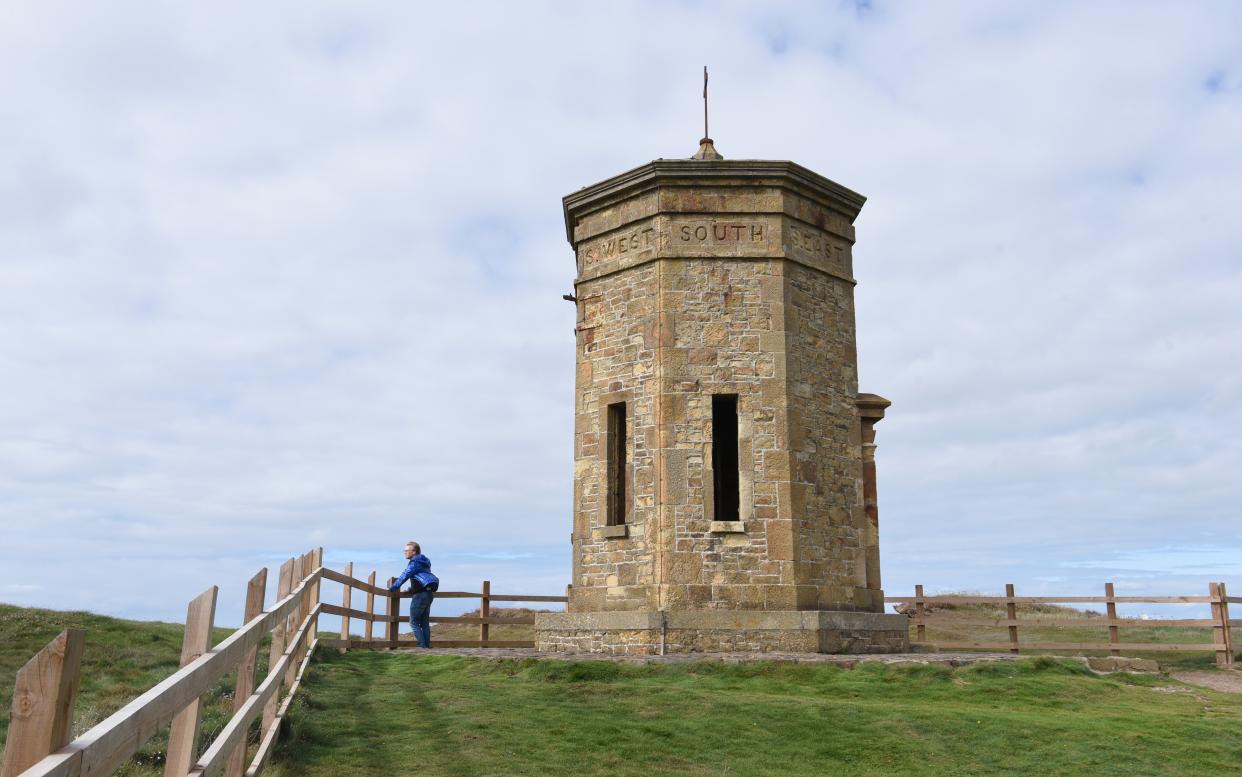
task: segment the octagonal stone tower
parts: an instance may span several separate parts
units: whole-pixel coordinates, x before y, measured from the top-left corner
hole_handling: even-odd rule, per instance
[[[858,393],[851,248],[862,196],[790,161],[723,160],[706,138],[692,160],[658,160],[578,191],[563,200],[568,237],[576,252],[577,354],[572,588],[567,612],[536,616],[537,645],[548,651],[637,653],[716,651],[888,652],[907,648],[906,618],[883,613],[874,482],[874,427],[889,402]]]

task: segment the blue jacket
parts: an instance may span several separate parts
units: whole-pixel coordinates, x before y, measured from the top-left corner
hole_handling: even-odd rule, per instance
[[[400,577],[389,588],[393,591],[399,590],[407,580],[413,581],[415,585],[415,590],[428,589],[435,591],[438,587],[439,579],[431,571],[431,564],[429,558],[420,553],[412,557]]]

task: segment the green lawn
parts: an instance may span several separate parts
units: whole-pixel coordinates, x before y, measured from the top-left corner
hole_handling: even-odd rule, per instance
[[[852,671],[826,665],[696,663],[672,665],[624,665],[605,662],[511,661],[355,651],[345,655],[323,650],[311,667],[271,773],[284,777],[432,775],[792,775],[1192,775],[1236,773],[1242,763],[1242,696],[1197,689],[1157,676],[1094,676],[1074,662],[1039,658],[958,668],[865,664]]]

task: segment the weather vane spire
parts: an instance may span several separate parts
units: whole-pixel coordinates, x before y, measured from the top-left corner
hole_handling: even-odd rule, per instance
[[[704,113],[704,131],[703,138],[710,139],[710,134],[708,128],[708,82],[709,78],[707,66],[705,64],[703,71],[703,91]]]
[[[691,158],[695,160],[719,160],[724,158],[716,150],[709,134],[708,115],[708,82],[709,78],[706,64],[703,70],[703,92],[704,114],[704,133],[698,150]]]

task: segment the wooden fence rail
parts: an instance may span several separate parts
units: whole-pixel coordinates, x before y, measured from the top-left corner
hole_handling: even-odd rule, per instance
[[[351,561],[342,573],[325,568],[320,571],[322,579],[343,585],[342,605],[321,604],[321,612],[325,615],[337,615],[343,620],[339,639],[320,639],[322,646],[348,649],[390,649],[398,646],[397,628],[401,619],[399,599],[412,597],[410,592],[393,593],[386,587],[375,586],[375,572],[371,572],[367,582],[353,577],[353,565]],[[491,603],[499,602],[567,603],[568,596],[505,594],[492,594],[490,581],[483,581],[479,592],[439,591],[435,594],[436,599],[450,599],[471,598],[480,599],[480,616],[430,616],[430,623],[479,625],[479,638],[475,640],[431,640],[433,647],[534,648],[533,640],[500,640],[491,638],[490,625],[534,625],[534,617],[499,617],[491,614]],[[351,619],[366,622],[366,637],[356,639],[348,632]],[[351,607],[353,589],[368,595],[367,610],[362,610]],[[374,623],[386,623],[386,635],[380,639],[373,636]],[[383,613],[376,613],[374,597],[381,597],[388,603]]]
[[[1107,650],[1112,655],[1120,655],[1121,651],[1210,651],[1215,653],[1217,666],[1233,667],[1235,663],[1232,628],[1242,628],[1242,620],[1229,619],[1229,604],[1242,604],[1242,599],[1228,596],[1224,582],[1209,583],[1207,596],[1115,596],[1113,583],[1106,583],[1104,596],[1016,596],[1013,584],[1006,584],[1006,596],[948,595],[926,597],[922,585],[916,585],[913,597],[885,597],[885,603],[914,604],[915,610],[910,622],[915,629],[912,645],[925,645],[941,649],[966,649],[1007,650],[1015,654],[1025,650]],[[1020,626],[1045,625],[1087,625],[1108,627],[1108,642],[1019,642]],[[1136,603],[1177,604],[1210,604],[1211,617],[1206,619],[1153,619],[1121,618],[1117,616],[1116,605]],[[1200,643],[1121,642],[1119,629],[1164,627],[1168,626],[1211,628],[1212,641]],[[1009,639],[1005,642],[985,641],[952,642],[927,641],[926,630],[927,625],[1006,627]],[[1107,605],[1104,617],[1018,617],[1018,604],[1062,604],[1099,603]],[[936,615],[927,611],[927,606],[937,604],[1004,604],[1007,617]]]
[[[74,740],[67,740],[80,674],[86,632],[75,629],[65,630],[18,673],[11,719],[0,777],[97,777],[115,772],[165,726],[171,724],[165,772],[167,777],[258,777],[269,760],[286,712],[317,643],[318,594],[322,563],[322,547],[282,565],[277,601],[266,611],[262,609],[266,587],[266,569],[248,583],[244,625],[215,647],[210,647],[217,588],[210,588],[190,603],[179,670]],[[236,669],[237,681],[233,717],[201,754],[196,751],[200,700],[220,679]],[[270,632],[273,638],[268,670],[264,680],[254,688],[257,649]],[[245,768],[247,734],[253,722],[263,714],[260,742],[249,766]],[[281,687],[287,688],[283,704],[278,699]]]

